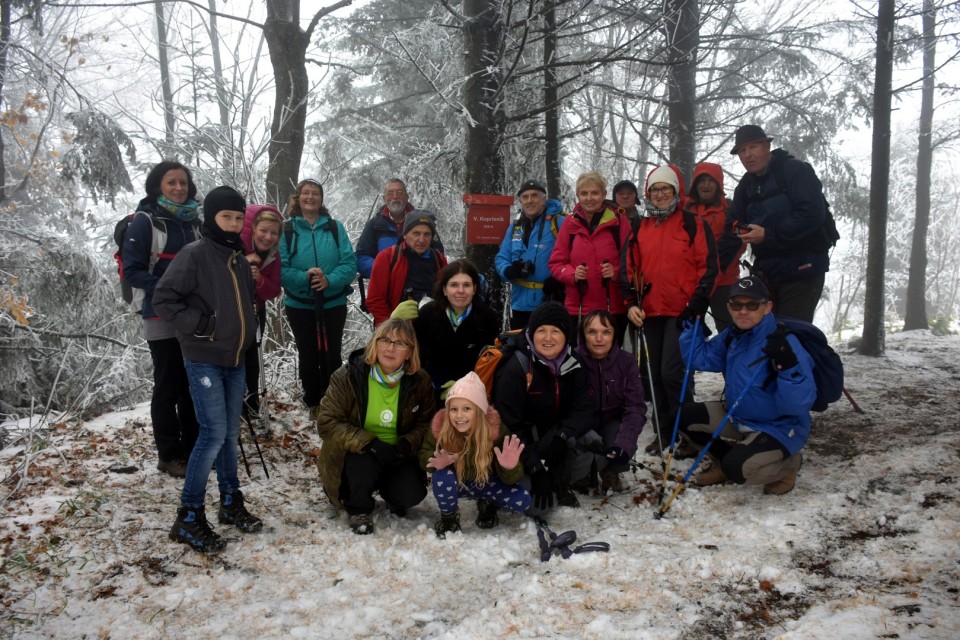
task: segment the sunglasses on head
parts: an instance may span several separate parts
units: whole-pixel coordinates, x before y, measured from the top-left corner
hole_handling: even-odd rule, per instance
[[[733,311],[739,311],[746,307],[750,311],[755,311],[759,309],[765,303],[760,301],[741,302],[729,301],[727,304],[729,308]]]

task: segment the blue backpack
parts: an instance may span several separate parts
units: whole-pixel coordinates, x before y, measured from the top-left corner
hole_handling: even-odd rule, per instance
[[[830,347],[824,334],[818,327],[805,321],[784,317],[777,317],[777,323],[779,330],[795,336],[814,361],[813,373],[817,394],[811,410],[820,412],[826,410],[828,405],[840,399],[844,388],[844,375],[841,357]]]

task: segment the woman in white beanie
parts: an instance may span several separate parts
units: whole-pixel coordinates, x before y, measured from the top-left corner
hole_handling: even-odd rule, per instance
[[[488,404],[485,386],[476,373],[470,372],[452,386],[446,400],[446,408],[439,411],[433,420],[431,430],[425,438],[420,453],[421,466],[432,473],[432,489],[442,515],[434,527],[438,537],[444,538],[446,533],[460,531],[459,497],[478,499],[477,527],[492,528],[498,523],[497,507],[517,512],[525,512],[531,505],[531,494],[520,483],[524,474],[520,458],[524,446],[516,435],[510,434],[502,424],[498,412]]]

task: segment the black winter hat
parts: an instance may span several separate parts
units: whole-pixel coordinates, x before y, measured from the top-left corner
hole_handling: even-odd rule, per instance
[[[775,138],[767,135],[761,127],[757,125],[743,125],[736,130],[735,135],[735,142],[734,147],[730,150],[731,155],[737,155],[740,147],[747,143],[759,140],[771,141]]]
[[[414,210],[407,213],[404,220],[403,230],[401,235],[405,235],[414,227],[420,225],[428,226],[433,234],[436,234],[436,220],[434,214],[425,210]]]
[[[769,300],[769,293],[765,284],[756,276],[747,276],[737,281],[729,287],[728,301],[736,297],[747,297],[756,300],[765,301]]]
[[[639,200],[639,192],[637,187],[635,183],[629,180],[622,180],[615,184],[611,192],[614,197],[618,192],[624,189],[631,189]]]
[[[203,200],[203,204],[204,222],[209,220],[212,224],[214,216],[219,212],[225,210],[231,210],[244,212],[246,208],[246,203],[244,198],[241,194],[231,187],[227,186],[220,186],[210,191]]]
[[[539,181],[530,179],[521,184],[517,192],[517,198],[523,193],[530,190],[537,190],[547,194],[546,187]]]
[[[571,318],[564,306],[561,303],[552,301],[541,304],[531,315],[528,324],[527,332],[532,337],[538,328],[545,325],[550,325],[558,328],[563,332],[568,346],[570,342]]]

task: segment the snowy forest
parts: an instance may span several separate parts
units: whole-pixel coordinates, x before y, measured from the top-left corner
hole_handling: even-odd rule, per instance
[[[0,433],[4,564],[0,576],[0,637],[442,637],[647,637],[630,629],[644,627],[658,637],[958,637],[956,480],[957,438],[960,278],[960,3],[943,0],[857,2],[688,0],[231,0],[0,0]],[[530,545],[504,532],[472,547],[459,580],[486,581],[506,594],[497,604],[479,602],[468,612],[448,595],[461,587],[451,575],[412,578],[436,555],[452,565],[462,560],[434,540],[428,517],[412,533],[393,522],[383,529],[391,551],[382,584],[368,577],[376,542],[357,545],[329,523],[312,463],[320,442],[298,402],[295,346],[278,304],[270,303],[264,350],[267,388],[284,434],[263,445],[271,469],[295,468],[269,495],[310,507],[276,525],[281,543],[249,546],[238,564],[163,559],[162,525],[148,520],[149,510],[127,519],[107,499],[163,501],[163,522],[177,493],[144,462],[145,487],[77,468],[149,459],[150,358],[139,318],[120,297],[113,229],[143,195],[145,173],[163,158],[189,165],[201,195],[219,185],[233,185],[251,201],[284,208],[299,179],[322,181],[326,205],[354,240],[382,200],[383,183],[396,175],[406,183],[413,205],[435,212],[449,257],[470,257],[495,285],[493,246],[466,244],[464,194],[512,194],[526,178],[540,179],[570,210],[576,175],[589,170],[640,184],[652,167],[672,161],[688,176],[700,160],[723,165],[730,196],[744,169],[729,152],[737,126],[760,123],[779,146],[814,166],[841,230],[816,321],[862,382],[863,418],[838,403],[825,414],[823,456],[842,448],[846,430],[876,428],[886,419],[902,421],[890,446],[923,447],[915,468],[887,449],[871,451],[892,479],[877,482],[861,464],[848,473],[822,460],[803,468],[833,483],[828,492],[804,497],[799,526],[782,513],[768,516],[779,527],[805,526],[830,543],[826,551],[810,541],[804,569],[834,587],[816,587],[767,558],[750,561],[757,538],[690,541],[690,522],[632,541],[630,568],[653,582],[678,569],[694,582],[724,582],[695,605],[681,602],[685,585],[670,581],[655,599],[669,616],[652,612],[571,614],[578,597],[548,598],[547,588],[575,590],[582,600],[652,598],[624,578],[602,595],[581,584],[614,560],[574,558],[561,587],[542,580],[513,587]],[[940,579],[934,604],[887,603],[864,583],[840,578],[845,543],[865,537],[884,548],[859,548],[848,575],[877,572],[876,580],[910,594],[924,572]],[[241,615],[243,630],[209,602],[196,612],[208,622],[195,629],[186,610],[166,620],[148,614],[186,606],[183,594],[215,584],[217,597],[254,608]],[[123,532],[130,546],[148,548],[134,558],[62,548],[65,530]],[[884,575],[869,559],[894,562],[896,535],[935,536],[936,546],[898,576]],[[706,511],[705,529],[722,531],[722,513],[758,502],[742,493],[712,504],[706,490],[675,509],[679,518]],[[641,477],[614,508],[612,543],[639,533],[629,519],[649,499],[650,479]],[[135,613],[106,603],[131,585],[116,578],[130,564],[140,566],[136,592],[151,603]],[[364,344],[374,328],[353,294],[343,353]],[[664,535],[676,539],[678,559],[639,569],[644,543],[667,546]],[[857,621],[817,608],[855,592],[867,594]],[[363,601],[363,595],[397,579],[401,588],[432,590],[413,604],[397,593]],[[341,607],[346,619],[329,628],[309,619],[313,610]],[[833,536],[843,506],[860,509],[857,527]],[[723,605],[749,584],[758,585],[749,604],[731,613]],[[886,369],[909,393],[888,396],[880,369]],[[412,620],[379,616],[402,601],[412,606]],[[919,628],[873,611],[886,605],[900,620],[917,615]],[[271,552],[293,561],[272,576]],[[939,509],[940,527],[924,520],[924,509]],[[445,606],[462,617],[457,623],[437,612]],[[100,623],[94,610],[103,605],[112,623]],[[512,623],[498,619],[498,608],[511,607]],[[297,600],[302,592],[322,583],[313,599]],[[745,583],[736,566],[757,570]],[[908,410],[922,404],[923,424]],[[786,625],[812,610],[803,626]],[[898,477],[915,489],[892,489]],[[843,465],[859,454],[842,450]],[[526,612],[528,595],[541,609]]]

